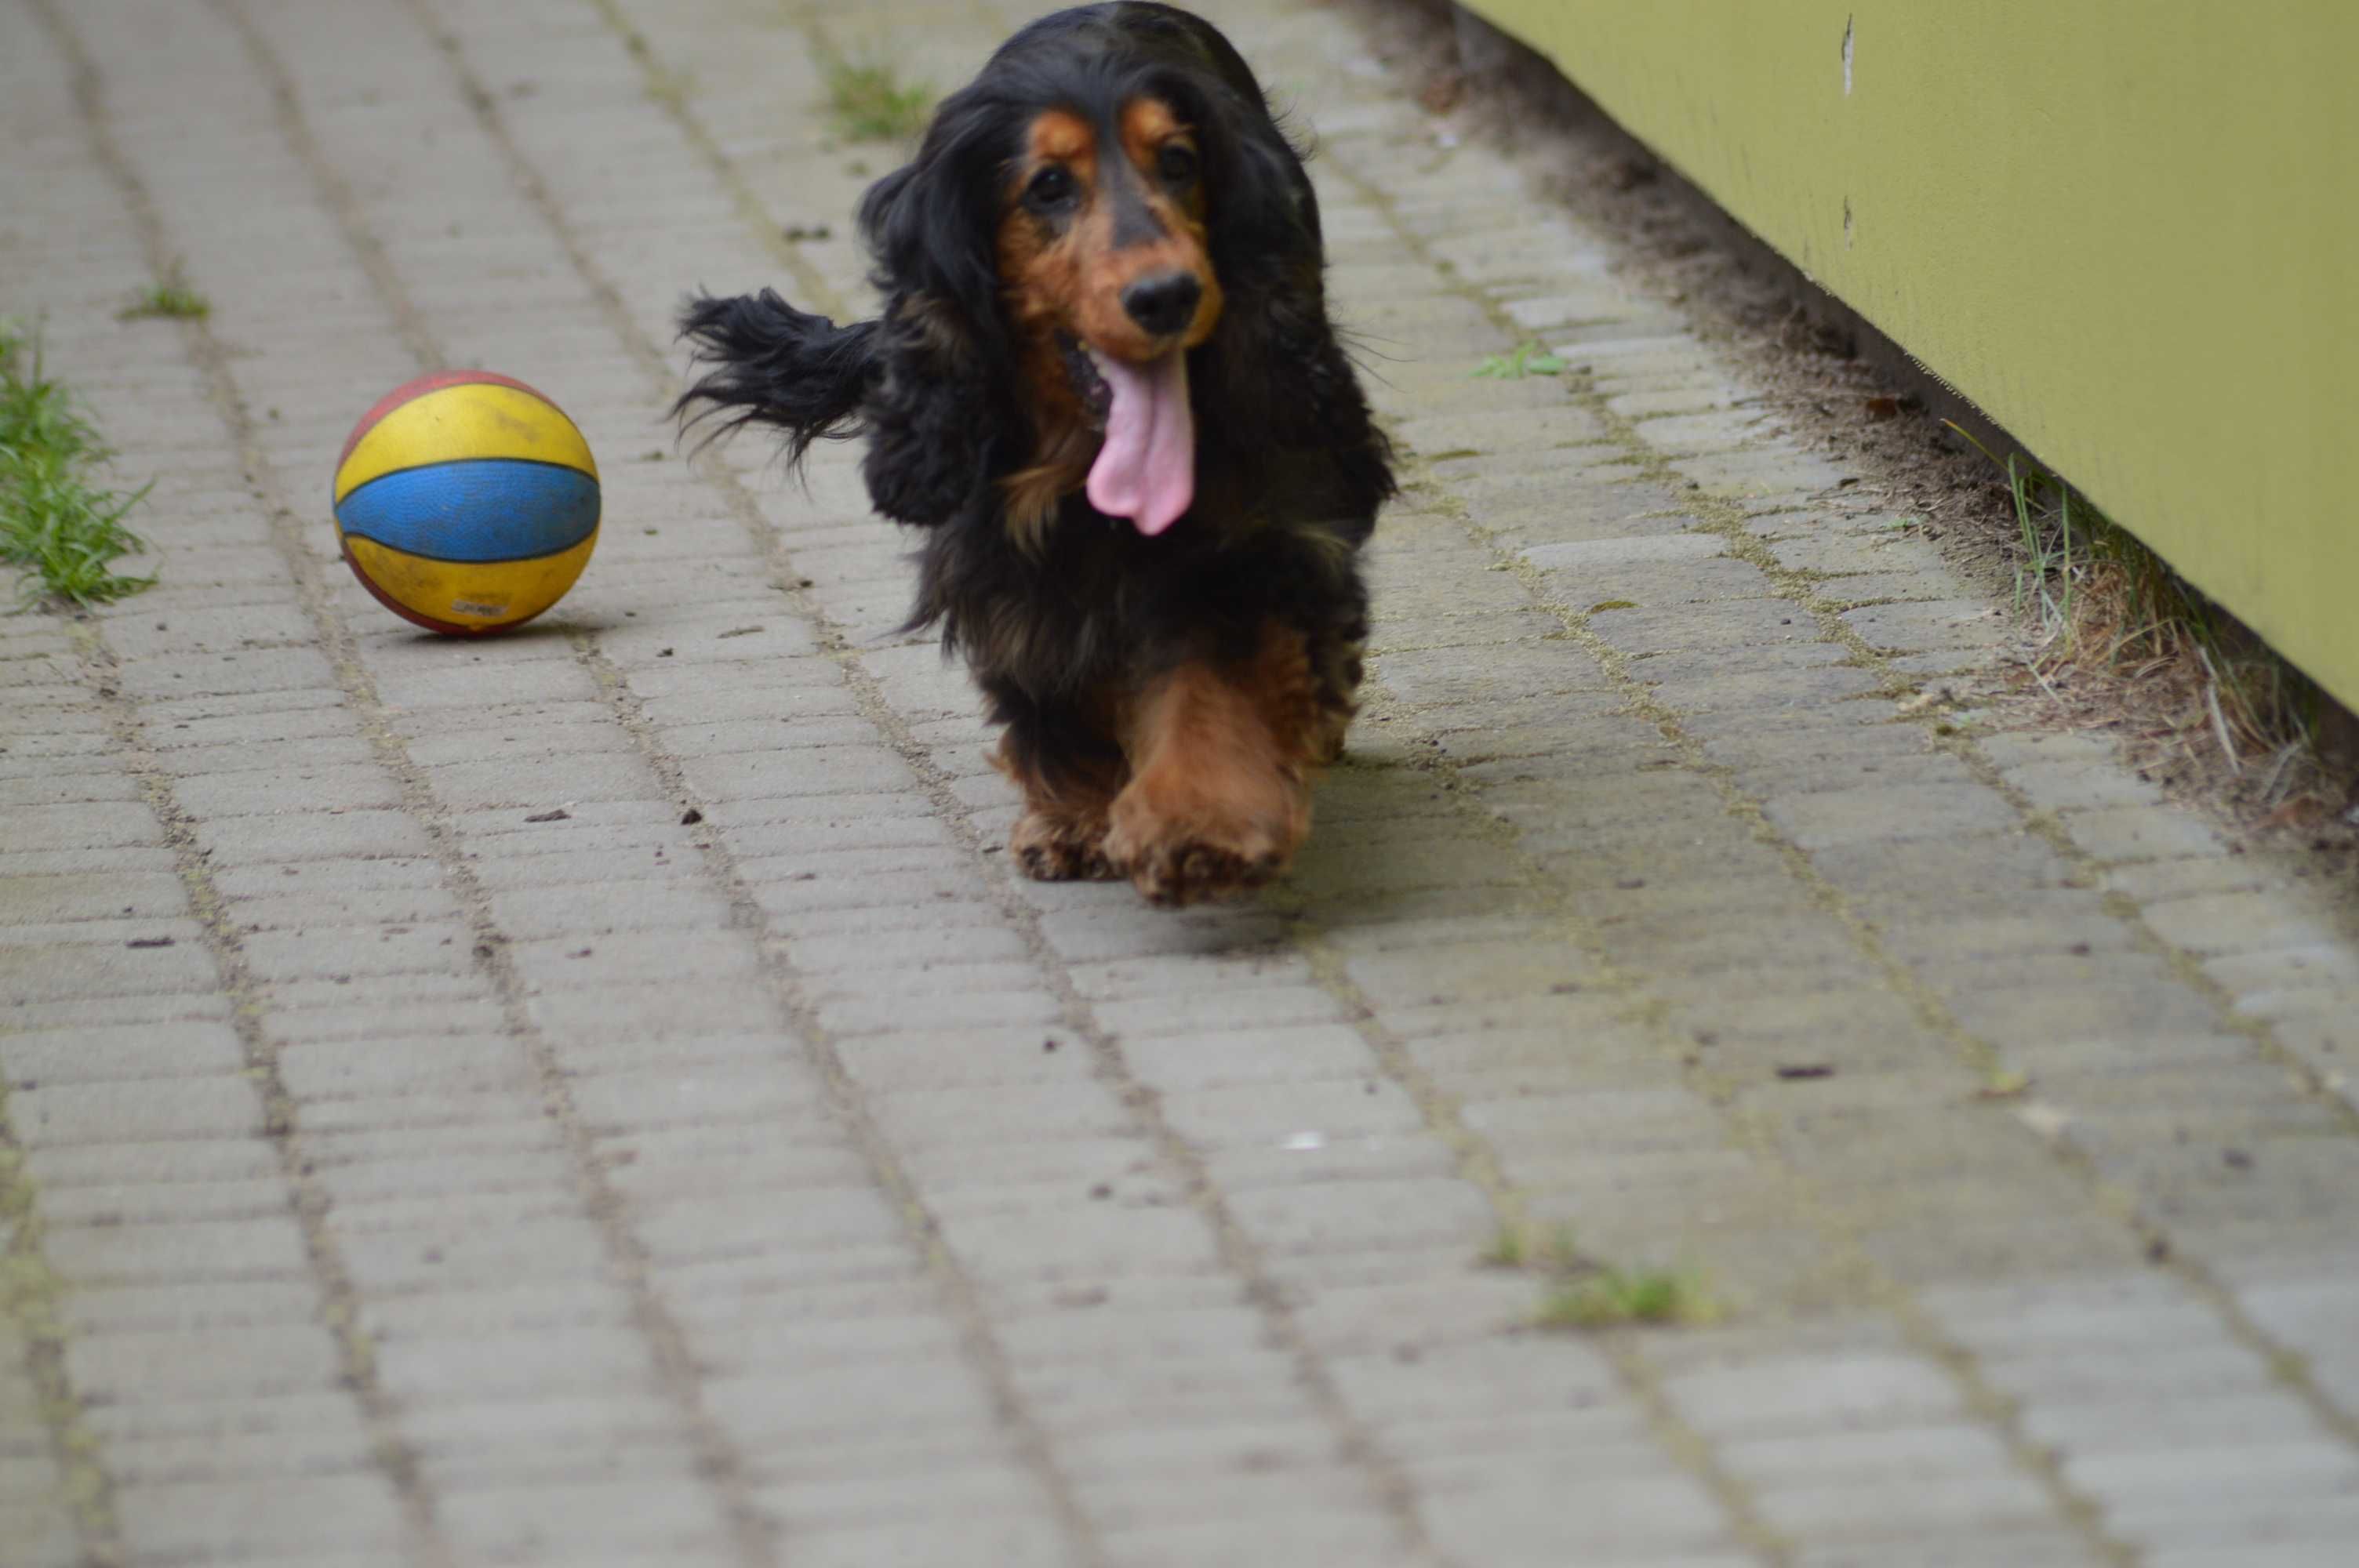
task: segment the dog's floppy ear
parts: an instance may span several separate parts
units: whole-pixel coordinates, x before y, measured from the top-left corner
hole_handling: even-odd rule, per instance
[[[1277,508],[1364,528],[1393,490],[1387,440],[1371,419],[1365,398],[1326,311],[1322,232],[1316,197],[1297,150],[1232,52],[1234,73],[1204,94],[1200,112],[1210,211],[1210,249],[1229,301],[1212,338],[1199,353],[1202,391],[1227,412],[1222,422],[1203,427],[1202,440],[1223,443],[1223,463],[1250,476],[1256,497]],[[1280,459],[1288,453],[1319,453],[1315,464]]]
[[[674,405],[674,416],[690,424],[712,417],[721,420],[715,437],[756,421],[785,431],[789,465],[799,464],[813,440],[858,435],[861,406],[877,367],[877,322],[863,322],[841,329],[824,318],[795,308],[769,288],[756,295],[729,297],[698,295],[685,303],[679,316],[681,335],[693,344],[693,362],[706,371]]]
[[[863,199],[859,222],[876,265],[873,281],[886,298],[880,327],[883,371],[867,406],[870,443],[864,470],[876,510],[901,522],[941,524],[989,496],[1008,420],[1007,353],[996,263],[1000,119],[962,92],[943,103],[915,161],[877,182]]]

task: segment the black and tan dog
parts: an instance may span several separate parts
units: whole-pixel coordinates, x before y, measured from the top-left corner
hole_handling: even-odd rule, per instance
[[[763,294],[692,301],[682,322],[706,371],[681,407],[782,427],[794,459],[821,437],[865,436],[864,479],[880,513],[925,530],[913,627],[933,624],[966,660],[1004,731],[997,760],[1027,797],[1010,848],[1025,871],[1042,880],[1127,875],[1151,901],[1175,904],[1253,888],[1285,868],[1308,831],[1312,775],[1339,753],[1361,678],[1367,602],[1355,558],[1392,487],[1387,449],[1325,312],[1321,221],[1311,186],[1246,63],[1209,23],[1169,5],[1125,1],[1065,10],[1026,27],[940,109],[914,161],[873,187],[859,211],[885,304],[880,319],[842,327]]]

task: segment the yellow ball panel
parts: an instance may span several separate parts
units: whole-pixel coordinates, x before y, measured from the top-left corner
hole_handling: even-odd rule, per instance
[[[333,496],[338,504],[361,486],[387,473],[439,463],[477,459],[512,459],[559,464],[598,477],[595,462],[581,432],[560,409],[527,393],[497,384],[473,383],[441,387],[400,406],[370,428],[337,470]]]
[[[344,535],[343,544],[357,571],[386,599],[424,618],[464,630],[486,630],[516,624],[542,613],[565,595],[585,568],[598,538],[595,534],[562,552],[527,559],[487,564],[440,561],[410,555],[365,538]]]

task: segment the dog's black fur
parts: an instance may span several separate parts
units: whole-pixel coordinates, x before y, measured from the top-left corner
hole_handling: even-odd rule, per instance
[[[1303,634],[1318,678],[1349,717],[1367,606],[1355,558],[1393,485],[1388,451],[1326,312],[1320,212],[1301,162],[1245,62],[1212,26],[1173,6],[1125,0],[1061,11],[1028,25],[999,49],[974,81],[942,103],[915,159],[869,189],[858,214],[885,305],[881,318],[840,327],[772,294],[691,300],[681,324],[706,372],[681,400],[681,411],[779,427],[795,461],[820,438],[865,437],[864,479],[879,513],[925,530],[912,627],[933,625],[969,663],[1007,738],[1010,762],[1049,779],[1111,762],[1103,698],[1189,660],[1244,661],[1270,620]],[[1195,504],[1169,532],[1151,538],[1070,493],[1038,540],[1014,538],[1003,516],[1003,480],[1034,461],[1037,427],[1014,369],[1014,331],[995,244],[1027,126],[1043,111],[1060,107],[1103,124],[1142,93],[1171,104],[1199,139],[1206,247],[1226,306],[1188,366],[1198,438]]]

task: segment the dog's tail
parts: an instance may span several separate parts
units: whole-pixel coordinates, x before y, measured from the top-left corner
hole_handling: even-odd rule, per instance
[[[710,368],[679,399],[672,411],[686,427],[717,416],[722,422],[709,439],[752,423],[773,425],[786,433],[788,463],[798,464],[815,439],[848,438],[861,434],[861,405],[877,366],[878,322],[872,319],[840,328],[824,317],[797,309],[770,289],[754,295],[723,298],[699,294],[679,313],[680,336],[693,342],[692,363]]]

